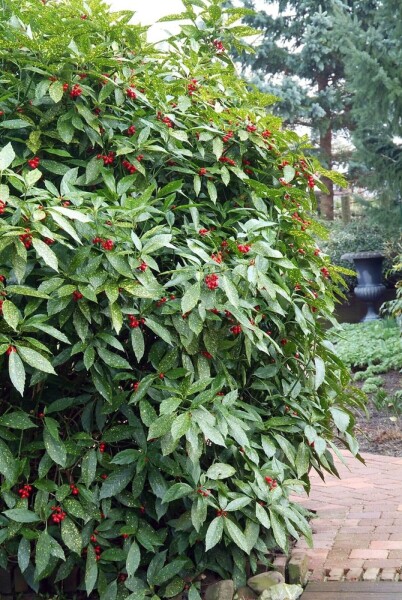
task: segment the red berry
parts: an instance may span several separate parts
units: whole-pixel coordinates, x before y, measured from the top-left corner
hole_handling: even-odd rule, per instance
[[[39,166],[40,160],[40,158],[35,156],[35,157],[27,161],[28,165],[33,169],[35,169]]]
[[[207,169],[203,167],[199,169],[199,176],[205,176],[207,173]]]
[[[240,334],[242,332],[242,328],[241,325],[235,325],[230,328],[230,330],[231,332],[236,335]]]
[[[136,133],[136,129],[134,125],[131,125],[127,130],[127,134],[128,136],[132,136]]]
[[[102,247],[107,251],[109,251],[113,249],[114,247],[114,242],[111,240],[109,239],[102,242]]]
[[[141,263],[138,268],[140,271],[145,272],[148,267],[148,265],[143,261],[141,261]]]
[[[104,453],[106,449],[106,443],[102,442],[99,445],[99,451],[100,453]]]
[[[251,250],[251,246],[249,245],[243,245],[241,244],[237,246],[239,252],[243,253],[247,253]]]
[[[136,99],[137,97],[137,95],[133,88],[133,86],[131,86],[126,90],[126,94],[128,98],[132,99]]]
[[[77,291],[74,291],[72,295],[73,295],[73,300],[76,302],[81,299],[83,298],[83,294],[80,292],[76,290]]]
[[[75,98],[81,95],[83,91],[79,84],[74,84],[70,92],[70,96],[71,98]]]
[[[213,290],[219,287],[219,280],[218,275],[214,274],[209,274],[211,275],[206,275],[204,280],[207,286],[210,290]]]

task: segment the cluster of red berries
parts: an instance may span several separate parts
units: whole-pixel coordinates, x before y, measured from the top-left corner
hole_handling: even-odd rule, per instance
[[[174,126],[174,124],[170,118],[166,116],[162,116],[164,115],[159,111],[157,113],[157,120],[159,120],[166,124],[168,128],[173,128]]]
[[[205,176],[207,173],[207,169],[205,167],[201,167],[203,168],[200,168],[198,173],[200,177],[201,176]]]
[[[272,132],[269,130],[265,130],[262,132],[262,136],[265,140],[266,139],[272,136]]]
[[[4,275],[0,275],[0,283],[3,283],[5,286],[6,279]]]
[[[0,200],[0,215],[5,213],[6,202],[2,200]]]
[[[201,351],[201,355],[210,360],[213,359],[213,355],[207,351]]]
[[[220,251],[216,254],[213,253],[211,256],[211,259],[215,261],[217,264],[221,264],[223,261],[223,257],[221,252]]]
[[[277,485],[278,485],[276,480],[271,478],[271,477],[266,476],[265,478],[265,482],[268,484],[270,491],[271,491],[277,487]]]
[[[95,557],[96,561],[99,561],[101,557],[102,550],[101,546],[97,545],[98,546],[94,546]]]
[[[315,180],[313,176],[309,175],[307,179],[307,183],[309,188],[313,189],[315,186]]]
[[[65,519],[67,515],[60,506],[52,506],[51,509],[54,512],[51,516],[53,523],[57,524],[61,522]]]
[[[70,484],[71,493],[76,496],[79,495],[79,490],[76,486],[75,484]]]
[[[92,241],[93,244],[99,244],[107,251],[109,251],[113,249],[114,247],[114,243],[112,240],[108,239],[104,240],[104,239],[99,237],[95,237]]]
[[[284,338],[280,340],[281,345],[284,346],[288,343],[288,340],[285,338]]]
[[[147,263],[146,263],[143,261],[142,260],[138,268],[138,270],[139,270],[143,272],[145,272],[148,267]]]
[[[68,83],[64,83],[62,87],[62,88],[64,92],[68,90],[69,89],[69,85]]]
[[[132,315],[128,315],[129,323],[129,327],[135,329],[133,328],[137,328],[141,325],[145,324],[145,319],[143,318],[138,319],[136,316]]]
[[[215,274],[205,275],[205,282],[207,286],[210,290],[213,290],[219,287],[219,279],[218,275]]]
[[[211,490],[204,490],[201,488],[200,487],[197,491],[197,493],[204,497],[207,497],[211,494]]]
[[[317,247],[314,251],[314,256],[319,256],[321,252],[322,251],[318,248]]]
[[[253,124],[249,123],[246,128],[247,131],[250,132],[255,132],[257,130],[257,126]]]
[[[70,92],[70,97],[73,98],[79,97],[82,93],[83,91],[79,84],[74,84]]]
[[[156,302],[156,306],[159,307],[163,305],[163,304],[167,302],[167,298],[166,297],[162,297],[161,299]]]
[[[251,250],[251,246],[249,245],[245,245],[239,244],[237,247],[238,251],[245,254],[249,252]]]
[[[17,350],[15,346],[10,345],[7,349],[6,354],[9,355],[14,352],[17,352]]]
[[[225,48],[223,44],[220,40],[216,39],[212,42],[215,48],[217,53],[221,53],[225,52]]]
[[[77,290],[76,290],[72,293],[73,299],[76,302],[82,299],[83,298],[83,294]]]
[[[126,132],[128,136],[133,136],[136,132],[136,127],[133,125],[131,125],[127,130]]]
[[[218,518],[219,517],[226,517],[227,515],[227,511],[221,510],[217,510],[216,514]]]
[[[168,128],[172,128],[174,127],[174,123],[172,121],[169,117],[166,116],[161,119],[163,123],[167,125]]]
[[[198,83],[196,79],[192,79],[190,83],[189,83],[187,87],[189,95],[192,96],[193,94],[197,89],[197,87]]]
[[[222,156],[221,158],[220,156],[219,162],[228,164],[231,166],[236,166],[236,161],[228,157],[224,156]]]
[[[32,169],[36,169],[39,166],[40,162],[40,158],[36,156],[26,162],[28,163],[28,164]]]
[[[43,240],[46,245],[50,246],[54,244],[55,242],[56,241],[50,238],[45,237]]]
[[[329,278],[330,277],[330,273],[328,269],[326,267],[322,267],[321,270],[322,275],[326,278]]]
[[[23,487],[18,490],[18,493],[21,499],[29,498],[32,491],[32,486],[28,484],[25,484]]]
[[[137,382],[132,382],[131,384],[131,388],[135,391],[137,391],[140,385],[140,382],[136,381]]]
[[[106,444],[105,442],[101,442],[99,445],[99,449],[98,447],[100,453],[104,453],[106,449]]]
[[[205,228],[203,228],[198,231],[198,233],[202,236],[208,235],[207,234],[211,231]]]
[[[133,90],[133,86],[129,86],[131,87],[127,88],[126,93],[127,97],[131,99],[136,99],[137,97],[137,95],[134,89]]]
[[[125,582],[127,580],[128,576],[127,574],[123,573],[119,573],[117,579],[120,582]]]
[[[122,166],[127,170],[128,170],[130,174],[133,174],[138,171],[137,170],[136,166],[132,164],[127,160],[123,160],[122,162]]]
[[[234,132],[231,130],[229,130],[225,135],[223,138],[223,142],[227,144],[234,135]]]
[[[30,229],[25,229],[26,233],[20,235],[19,237],[20,241],[24,244],[25,248],[28,249],[32,246],[32,235],[28,232],[30,232]]]
[[[304,231],[309,224],[310,226],[310,221],[306,220],[304,220],[296,211],[294,214],[293,212],[292,218],[293,220],[298,222],[302,224],[302,231]]]
[[[97,159],[102,159],[105,166],[114,164],[113,163],[116,155],[115,152],[110,151],[107,155],[98,154],[97,157]]]
[[[231,332],[236,335],[240,334],[242,332],[242,328],[241,325],[235,325],[230,328],[230,330]]]

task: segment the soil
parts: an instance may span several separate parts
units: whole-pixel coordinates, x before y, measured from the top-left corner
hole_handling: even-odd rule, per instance
[[[393,396],[396,392],[402,390],[402,374],[397,371],[392,371],[381,376],[384,382],[383,389],[387,394],[386,400],[381,403],[381,407],[373,402],[374,394],[368,394],[369,402],[367,406],[367,414],[363,411],[355,411],[356,423],[356,432],[361,452],[391,456],[402,456],[402,399],[396,400]]]

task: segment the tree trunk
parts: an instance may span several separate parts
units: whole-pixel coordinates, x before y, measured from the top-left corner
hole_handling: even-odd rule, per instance
[[[328,190],[328,193],[321,192],[320,197],[320,212],[323,217],[328,220],[334,220],[334,189],[333,182],[329,179],[323,176],[322,181]],[[327,130],[324,134],[320,133],[320,149],[322,158],[325,160],[327,169],[332,169],[332,128],[330,123]]]
[[[351,220],[350,196],[342,196],[341,200],[342,220],[344,224],[348,224]]]
[[[321,158],[326,164],[326,168],[330,170],[332,167],[332,124],[331,115],[328,111],[325,118],[326,124],[326,129],[320,131],[320,138],[319,142]],[[322,181],[328,190],[328,193],[321,192],[320,195],[319,208],[321,216],[328,220],[334,220],[334,187],[333,182],[329,179],[323,176]],[[319,93],[327,89],[329,85],[329,77],[324,73],[317,78],[318,90]]]

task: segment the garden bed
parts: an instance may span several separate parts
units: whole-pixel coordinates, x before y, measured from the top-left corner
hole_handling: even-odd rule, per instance
[[[369,400],[367,407],[367,415],[361,411],[356,411],[357,438],[362,452],[392,456],[402,456],[402,398],[398,399],[395,395],[402,389],[402,375],[397,371],[391,371],[380,376],[383,381],[382,389],[385,395],[383,398],[379,397],[379,392],[368,394]]]

